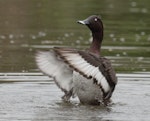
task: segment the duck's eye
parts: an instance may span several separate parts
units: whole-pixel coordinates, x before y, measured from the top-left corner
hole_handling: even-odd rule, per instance
[[[97,21],[99,19],[95,18],[94,21]]]

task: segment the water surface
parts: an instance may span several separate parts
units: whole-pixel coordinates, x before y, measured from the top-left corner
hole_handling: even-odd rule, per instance
[[[40,73],[20,73],[19,75],[12,73],[0,73],[0,80],[3,80],[3,83],[0,84],[0,121],[15,121],[19,120],[28,121],[47,121],[45,120],[54,121],[112,121],[121,121],[119,120],[128,121],[126,120],[135,121],[145,121],[149,120],[150,104],[150,89],[150,74],[146,73],[140,76],[139,77],[139,73],[133,74],[118,74],[119,82],[117,86],[114,94],[112,98],[112,103],[106,107],[104,106],[93,106],[83,105],[79,104],[78,98],[72,99],[70,103],[66,103],[61,100],[61,97],[63,94],[56,86],[52,80],[46,76],[44,76]]]

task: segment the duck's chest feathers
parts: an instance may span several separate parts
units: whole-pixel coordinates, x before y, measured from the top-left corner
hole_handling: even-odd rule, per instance
[[[81,102],[84,102],[82,103],[87,102],[85,103],[90,102],[92,102],[102,100],[103,96],[103,94],[101,90],[98,85],[94,84],[92,80],[90,79],[88,79],[81,75],[77,72],[74,71],[73,74],[74,92],[75,93],[76,93]]]

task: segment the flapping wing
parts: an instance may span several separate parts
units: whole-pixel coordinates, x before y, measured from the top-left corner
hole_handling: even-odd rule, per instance
[[[100,69],[102,73],[105,77],[110,86],[110,91],[109,89],[108,93],[106,93],[104,97],[106,98],[104,99],[109,99],[111,97],[117,83],[117,79],[116,74],[113,68],[112,68],[110,60],[107,59],[103,57],[101,58],[99,58],[102,64],[102,65],[99,66],[99,70]]]
[[[54,51],[47,51],[49,52],[45,51],[45,52],[40,51],[36,53],[36,58],[35,56],[36,62],[40,70],[44,73],[51,77],[53,77],[56,83],[62,90],[62,91],[67,92],[65,91],[69,92],[72,88],[73,86],[72,79],[72,75],[73,73],[71,69],[56,55]]]
[[[106,93],[105,97],[107,97],[112,96],[111,95],[110,91],[113,91],[111,86],[114,85],[115,85],[115,81],[112,78],[109,73],[110,73],[110,69],[108,67],[103,64],[103,59],[99,58],[94,55],[87,52],[74,50],[73,49],[55,48],[55,52],[72,68],[76,71],[78,72],[87,78],[92,78],[95,83],[95,80],[100,87],[104,93],[105,95]],[[109,93],[109,96],[108,95]]]

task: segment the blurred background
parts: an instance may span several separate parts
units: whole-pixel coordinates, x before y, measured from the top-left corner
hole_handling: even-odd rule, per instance
[[[73,1],[67,0],[6,0],[0,0],[0,72],[39,72],[35,63],[34,57],[36,50],[48,50],[54,46],[68,46],[74,48],[78,48],[83,49],[88,48],[90,43],[91,37],[90,32],[87,28],[76,23],[76,21],[84,19],[93,14],[100,15],[103,21],[104,25],[104,39],[102,47],[102,56],[106,56],[107,58],[111,59],[113,65],[117,73],[140,72],[146,72],[150,71],[150,10],[149,8],[150,4],[150,0],[81,0],[77,0]]]

